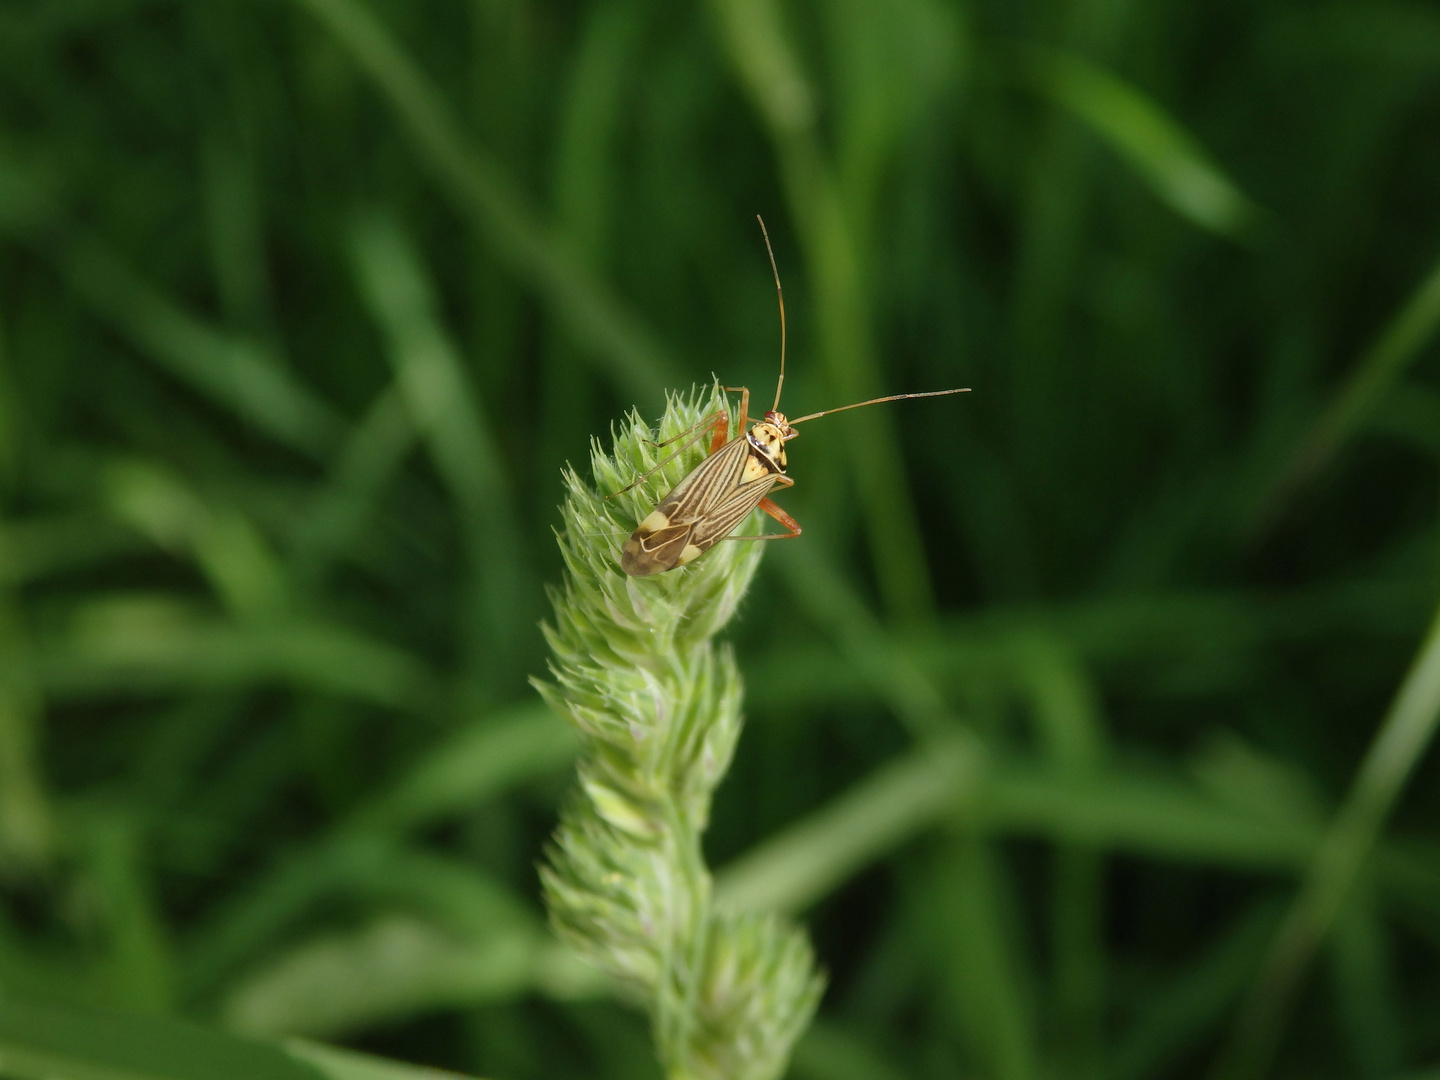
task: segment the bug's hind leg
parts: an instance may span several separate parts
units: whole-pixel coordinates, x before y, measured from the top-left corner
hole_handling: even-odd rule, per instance
[[[693,426],[684,430],[668,439],[657,442],[646,438],[645,442],[652,447],[663,448],[681,440],[686,440],[685,446],[694,440],[689,437],[710,428],[728,430],[728,413],[724,410],[720,410],[703,418]]]
[[[776,521],[787,530],[786,532],[745,536],[733,536],[726,539],[745,541],[776,540],[798,538],[802,532],[801,527],[796,519],[767,497],[760,500],[757,507]],[[784,476],[785,486],[793,486],[793,481]]]

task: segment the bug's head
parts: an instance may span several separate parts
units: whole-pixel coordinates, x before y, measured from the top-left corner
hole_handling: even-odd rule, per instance
[[[786,466],[786,456],[783,443],[799,434],[788,422],[784,415],[772,410],[765,413],[764,419],[755,423],[749,431],[749,440],[751,445],[765,455],[783,471]]]
[[[799,432],[791,425],[783,414],[774,410],[770,410],[765,413],[764,423],[773,427],[778,431],[782,441],[787,441],[798,436]]]

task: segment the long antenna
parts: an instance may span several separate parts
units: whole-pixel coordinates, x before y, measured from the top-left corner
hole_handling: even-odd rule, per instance
[[[766,227],[761,216],[757,214],[757,220],[761,227],[771,264],[777,290],[782,333],[782,339],[780,357],[780,371],[774,405],[771,411],[778,411],[785,373],[786,327],[785,311],[783,293],[773,252]]]
[[[810,414],[787,421],[791,426],[829,414],[884,402],[914,398],[922,398],[951,395],[963,392],[969,392],[970,388],[953,389],[929,392],[909,393],[886,396]]]

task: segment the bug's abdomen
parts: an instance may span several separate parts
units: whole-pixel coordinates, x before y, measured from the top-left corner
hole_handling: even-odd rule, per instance
[[[641,522],[624,544],[621,555],[621,568],[629,575],[639,577],[659,573],[684,564],[700,554],[703,549],[696,548],[690,541],[694,528],[693,523],[672,524],[664,511],[657,509]],[[687,557],[687,547],[694,550]]]

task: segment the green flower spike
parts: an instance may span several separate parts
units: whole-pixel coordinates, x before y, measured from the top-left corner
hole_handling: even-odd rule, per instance
[[[690,566],[637,581],[619,568],[620,544],[668,491],[706,455],[705,436],[625,494],[606,500],[675,449],[655,447],[650,428],[632,412],[608,456],[598,442],[592,444],[592,469],[599,494],[568,469],[560,546],[567,568],[563,588],[551,591],[556,621],[544,629],[551,648],[553,683],[535,681],[544,698],[584,737],[578,791],[566,807],[541,874],[552,921],[558,933],[647,1006],[659,1054],[670,1080],[771,1080],[782,1075],[793,1043],[809,1022],[824,987],[804,932],[769,914],[715,912],[701,846],[713,792],[729,765],[741,728],[742,683],[730,648],[712,641],[733,615],[755,573],[764,544],[721,542]],[[707,393],[670,397],[658,437],[667,440],[728,405],[718,384]]]

